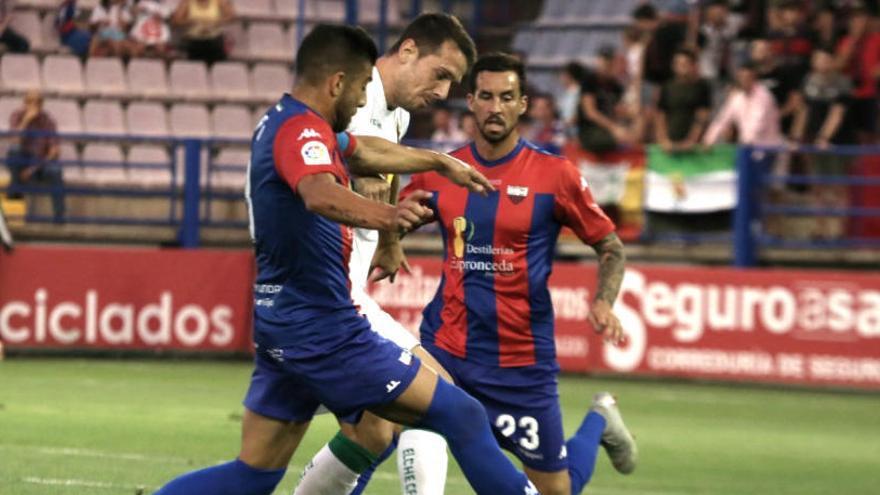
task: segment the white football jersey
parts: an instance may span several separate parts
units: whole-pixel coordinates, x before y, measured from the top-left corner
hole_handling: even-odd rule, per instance
[[[407,131],[410,120],[410,113],[401,108],[389,109],[386,99],[383,85],[378,69],[374,67],[371,81],[366,87],[367,103],[356,112],[347,130],[356,136],[360,135],[380,137],[398,144]],[[368,278],[370,265],[378,244],[378,231],[366,229],[355,229],[352,251],[349,269],[353,295],[357,301],[360,292],[365,292]]]

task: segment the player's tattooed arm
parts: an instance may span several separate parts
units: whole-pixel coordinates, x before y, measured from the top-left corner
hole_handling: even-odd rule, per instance
[[[599,269],[598,278],[598,285],[594,300],[606,302],[609,306],[613,306],[620,289],[625,269],[625,254],[623,245],[616,233],[612,232],[592,246],[598,256]]]

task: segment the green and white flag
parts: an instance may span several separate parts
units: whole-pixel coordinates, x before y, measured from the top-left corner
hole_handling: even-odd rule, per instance
[[[732,145],[716,145],[710,150],[668,154],[655,144],[647,148],[648,170],[645,179],[645,209],[650,211],[676,213],[701,213],[733,209],[736,205],[736,178],[735,161],[736,147]]]

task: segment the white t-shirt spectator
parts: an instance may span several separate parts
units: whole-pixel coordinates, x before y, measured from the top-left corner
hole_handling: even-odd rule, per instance
[[[106,23],[101,29],[110,29],[116,31],[123,31],[126,25],[132,21],[132,17],[127,3],[120,4],[111,4],[109,8],[105,8],[99,3],[92,11],[89,23],[93,26]]]
[[[147,45],[154,45],[166,43],[170,42],[170,29],[167,20],[170,14],[170,10],[159,1],[154,1],[142,0],[135,5],[136,20],[131,32],[131,37],[137,41]]]

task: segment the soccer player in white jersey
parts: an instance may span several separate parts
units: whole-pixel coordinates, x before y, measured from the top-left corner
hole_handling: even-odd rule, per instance
[[[433,13],[420,15],[406,27],[399,39],[377,62],[367,89],[367,103],[357,111],[347,130],[356,136],[376,136],[398,143],[406,133],[410,122],[409,112],[424,108],[447,97],[452,83],[461,81],[477,55],[473,41],[456,17],[445,14]],[[355,495],[362,492],[374,469],[395,449],[396,426],[366,412],[357,426],[341,422],[341,431],[318,452],[306,468],[294,495]],[[439,364],[422,349],[417,338],[385,312],[371,299],[366,290],[369,276],[376,280],[388,277],[393,278],[398,269],[407,265],[397,235],[386,235],[374,230],[356,229],[350,264],[352,299],[379,334],[416,354],[427,365],[444,374]],[[399,435],[398,465],[404,494],[442,495],[447,469],[446,441],[440,435],[424,430],[406,430]],[[396,202],[398,177],[361,177],[354,180],[354,190],[367,197],[382,202]],[[431,447],[419,449],[433,458],[421,460],[417,465],[433,467],[430,471],[413,470],[412,448],[415,444]]]

